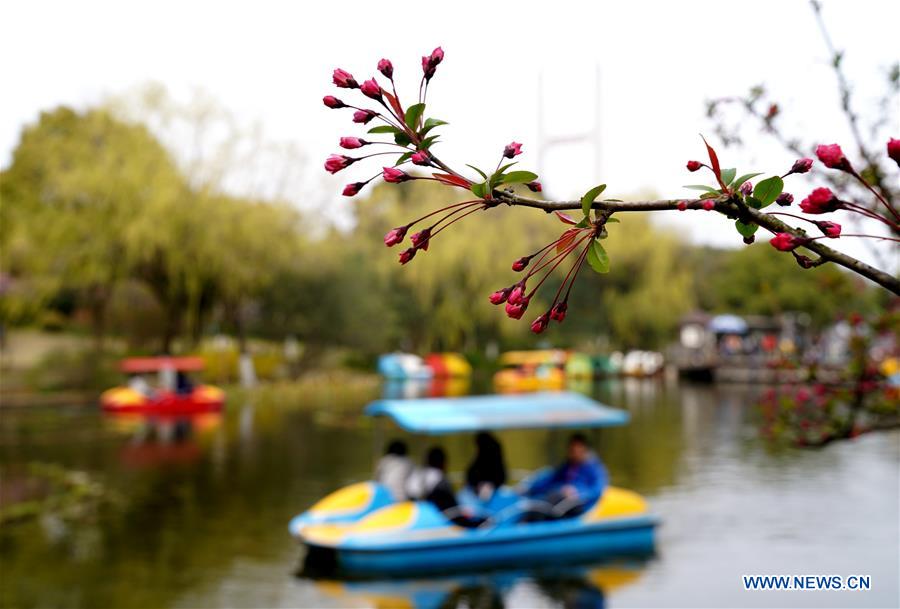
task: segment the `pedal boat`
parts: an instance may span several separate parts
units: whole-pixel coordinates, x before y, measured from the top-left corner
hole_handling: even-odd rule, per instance
[[[610,558],[652,555],[657,518],[649,513],[646,501],[634,491],[608,486],[599,500],[577,517],[523,523],[520,516],[535,507],[507,487],[498,490],[488,506],[476,505],[477,500],[459,492],[460,504],[490,515],[484,524],[474,529],[455,525],[429,502],[417,501],[394,502],[386,488],[371,481],[351,485],[333,493],[290,521],[289,531],[308,548],[307,561],[315,569],[355,577],[389,577],[556,563],[567,564]],[[404,430],[420,434],[435,435],[509,429],[579,429],[624,425],[628,420],[628,413],[602,405],[576,393],[543,393],[524,396],[489,396],[375,401],[366,408],[365,415],[390,417]]]
[[[125,385],[112,388],[102,393],[99,401],[104,411],[112,413],[123,413],[169,415],[188,415],[221,411],[225,400],[225,393],[215,386],[200,384],[193,386],[189,392],[181,393],[174,390],[174,378],[177,373],[198,372],[204,368],[204,361],[198,357],[141,357],[123,359],[119,369],[126,374],[141,374],[158,373],[160,380],[160,388],[156,390],[152,396],[145,395]]]

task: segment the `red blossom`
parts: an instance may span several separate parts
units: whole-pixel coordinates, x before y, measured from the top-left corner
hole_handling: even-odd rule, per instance
[[[830,238],[836,238],[840,237],[842,228],[840,224],[829,221],[815,221],[816,226],[821,230],[824,235]]]
[[[512,289],[508,287],[496,291],[490,295],[489,299],[492,304],[497,305],[504,303],[507,299]]]
[[[392,79],[393,71],[393,66],[390,60],[383,58],[378,63],[377,68],[387,79]]]
[[[341,137],[339,143],[342,148],[349,149],[356,149],[366,145],[370,143],[365,140],[357,137]]]
[[[789,206],[793,203],[794,198],[791,193],[783,192],[777,197],[775,202],[780,206],[784,207]]]
[[[524,299],[524,294],[525,284],[521,282],[511,287],[512,288],[508,297],[508,301],[513,304],[517,304]]]
[[[708,211],[712,211],[715,207],[715,203],[713,201],[709,200],[705,200],[702,205],[704,210]]]
[[[353,115],[353,122],[355,123],[366,124],[373,119],[376,115],[376,113],[370,110],[356,110]]]
[[[387,247],[391,247],[403,241],[408,230],[409,226],[403,226],[392,229],[384,235],[384,242]]]
[[[841,148],[838,144],[832,144],[830,145],[819,145],[816,149],[816,154],[820,161],[827,167],[832,169],[849,170],[851,167]]]
[[[800,207],[803,212],[810,214],[820,214],[835,211],[840,205],[840,203],[831,190],[825,187],[815,188],[800,204]]]
[[[549,323],[550,317],[550,312],[545,312],[537,318],[534,321],[531,325],[531,331],[536,334],[542,333],[547,327]]]
[[[504,148],[503,155],[505,157],[511,159],[518,155],[522,153],[521,149],[523,144],[513,141]]]
[[[404,265],[414,258],[418,250],[415,248],[409,248],[405,250],[400,254],[399,259],[400,264]]]
[[[804,245],[808,240],[808,239],[797,237],[789,233],[782,232],[776,234],[770,241],[771,245],[780,251],[792,251],[798,247]]]
[[[361,92],[365,95],[375,100],[382,100],[382,90],[380,86],[374,78],[364,81],[360,88]]]
[[[413,247],[427,251],[431,235],[431,228],[426,228],[421,231],[416,233],[411,236]]]
[[[357,159],[343,155],[332,154],[327,159],[324,165],[326,171],[334,174],[352,164]]]
[[[567,311],[567,301],[562,301],[553,306],[550,312],[550,318],[560,323],[565,319]]]
[[[366,185],[366,182],[354,182],[346,185],[341,193],[345,196],[354,196],[360,192],[362,188]]]
[[[424,151],[418,151],[411,155],[410,159],[413,164],[421,166],[428,166],[431,164],[429,154]]]
[[[542,192],[542,184],[538,181],[534,181],[526,183],[526,187],[532,192],[538,193]]]
[[[521,299],[516,302],[512,302],[511,298],[509,298],[505,306],[505,311],[508,316],[513,319],[521,319],[528,306],[529,299],[525,298]]]
[[[683,211],[687,210],[687,202],[683,200],[677,203],[677,208],[679,211]]]
[[[531,258],[530,256],[523,256],[515,261],[512,265],[512,270],[516,272],[520,272],[526,268],[530,262]]]
[[[333,83],[340,88],[358,88],[358,84],[352,75],[347,71],[340,69],[335,69],[333,73]]]
[[[753,191],[753,187],[751,181],[746,181],[741,184],[740,191],[743,195],[747,196],[751,195]]]
[[[389,183],[402,183],[412,178],[403,171],[392,167],[383,167],[383,179]]]
[[[426,80],[430,80],[433,76],[436,70],[437,65],[441,63],[444,57],[444,53],[440,46],[438,47],[429,55],[422,57],[422,68]]]
[[[893,159],[900,167],[900,139],[890,138],[888,142],[886,147],[889,158]]]
[[[698,161],[694,160],[689,160],[686,165],[687,170],[691,172],[695,172],[699,170],[704,165]]]
[[[802,158],[795,161],[790,170],[787,174],[801,174],[809,172],[813,164],[813,160],[810,158]]]
[[[328,96],[323,97],[323,102],[326,107],[333,109],[339,109],[347,106],[339,99],[330,95],[326,95]]]

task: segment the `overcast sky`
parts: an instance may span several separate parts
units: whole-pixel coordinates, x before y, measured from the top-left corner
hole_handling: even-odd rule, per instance
[[[324,109],[320,97],[334,91],[329,82],[333,67],[345,67],[361,80],[374,74],[377,60],[388,56],[394,63],[402,97],[413,98],[420,71],[419,58],[439,44],[447,52],[429,93],[429,114],[450,121],[439,153],[449,163],[493,165],[502,146],[513,139],[524,143],[523,167],[536,167],[538,82],[543,79],[546,129],[558,135],[589,131],[598,116],[602,157],[597,168],[590,145],[559,148],[548,154],[542,177],[552,196],[575,196],[599,182],[608,182],[610,197],[650,190],[665,196],[689,196],[680,186],[698,181],[684,170],[685,160],[704,156],[698,132],[713,132],[703,110],[706,98],[744,93],[752,85],[764,82],[783,106],[783,122],[790,132],[818,142],[851,142],[837,108],[837,94],[826,51],[807,1],[556,2],[310,2],[82,2],[6,2],[3,11],[3,94],[0,98],[0,163],[6,166],[24,124],[35,121],[39,112],[63,103],[82,108],[149,82],[160,82],[178,96],[202,88],[247,124],[258,122],[270,139],[298,144],[308,158],[307,184],[291,197],[302,207],[326,204],[339,209],[354,203],[338,195],[351,169],[331,178],[319,169],[341,135],[359,134],[346,113]],[[900,18],[900,2],[823,1],[824,13],[836,44],[847,51],[846,68],[858,90],[857,109],[871,117],[873,100],[882,89],[885,67],[899,58],[896,31]],[[711,214],[671,212],[660,221],[674,223],[697,241],[728,246],[741,243],[728,220]],[[793,159],[776,146],[755,139],[746,149],[724,151],[723,165],[748,170],[783,171]],[[846,240],[843,249],[867,257],[859,244]],[[787,187],[803,195],[809,186],[797,181]],[[897,107],[890,118],[897,138]],[[600,96],[594,94],[595,76],[599,71]],[[365,168],[349,177],[374,173]]]

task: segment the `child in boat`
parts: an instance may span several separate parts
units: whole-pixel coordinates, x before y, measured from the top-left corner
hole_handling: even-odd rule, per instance
[[[607,469],[590,449],[586,437],[581,434],[574,434],[569,440],[566,461],[562,464],[531,482],[524,491],[525,496],[546,502],[548,509],[537,515],[529,515],[528,520],[560,518],[578,516],[599,499],[608,483]]]
[[[388,489],[396,501],[403,501],[406,497],[405,486],[413,470],[413,464],[407,455],[408,451],[407,446],[402,440],[393,440],[389,444],[385,454],[377,463],[374,476],[375,481],[383,485]]]
[[[446,454],[441,447],[432,447],[427,454],[425,467],[418,470],[411,477],[407,486],[407,490],[411,498],[430,502],[450,520],[455,524],[468,528],[477,527],[483,523],[484,519],[472,515],[459,505],[451,484],[446,475]]]
[[[467,469],[466,482],[470,490],[482,501],[489,501],[495,491],[506,482],[507,476],[503,456],[502,447],[498,441],[491,433],[481,432],[475,436],[476,448],[476,456]]]

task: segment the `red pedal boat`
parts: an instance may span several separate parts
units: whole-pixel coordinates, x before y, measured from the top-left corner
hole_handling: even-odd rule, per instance
[[[123,359],[119,368],[130,377],[127,384],[109,389],[102,394],[100,400],[102,408],[109,412],[159,414],[189,414],[221,411],[226,396],[221,389],[213,386],[193,383],[187,373],[202,371],[204,364],[200,357],[140,357]],[[148,380],[149,375],[155,375],[159,381],[152,385]]]

